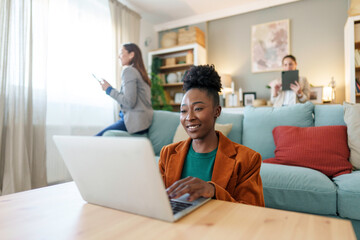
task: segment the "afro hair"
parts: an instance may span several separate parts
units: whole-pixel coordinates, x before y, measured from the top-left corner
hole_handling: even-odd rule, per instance
[[[186,73],[184,78],[184,82],[183,89],[186,92],[193,88],[195,88],[207,91],[208,95],[214,99],[214,105],[219,105],[219,93],[221,90],[222,86],[220,77],[216,71],[214,65],[200,65],[198,66],[194,66],[189,69]]]

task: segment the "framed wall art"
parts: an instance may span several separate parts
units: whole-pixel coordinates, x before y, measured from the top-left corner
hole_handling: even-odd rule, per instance
[[[282,58],[290,53],[290,37],[289,26],[290,20],[286,19],[257,25],[252,26],[251,31],[251,58],[252,71],[253,73],[273,71],[280,71],[282,66]]]
[[[256,92],[244,92],[243,95],[243,100],[244,106],[252,106],[254,101],[256,98]]]

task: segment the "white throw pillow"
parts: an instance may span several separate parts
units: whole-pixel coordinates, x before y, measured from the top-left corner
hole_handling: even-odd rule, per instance
[[[360,104],[352,104],[344,102],[344,120],[347,125],[348,143],[348,145],[350,149],[350,162],[353,166],[356,169],[360,169]]]
[[[189,138],[189,137],[185,130],[181,124],[181,122],[178,126],[173,139],[173,143],[185,140]],[[223,135],[227,136],[231,130],[232,128],[232,124],[221,124],[215,123],[215,130],[220,131]]]

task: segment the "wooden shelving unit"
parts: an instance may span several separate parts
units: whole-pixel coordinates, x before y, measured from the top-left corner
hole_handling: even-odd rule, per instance
[[[360,77],[360,66],[356,67],[355,68],[355,76],[359,81]],[[358,88],[355,87],[356,94],[355,95],[355,103],[360,103],[360,93],[358,93],[356,89]],[[360,50],[360,42],[355,42],[355,50]],[[360,24],[360,22],[355,22],[358,24]]]
[[[182,86],[183,88],[183,83],[179,81],[183,78],[178,77],[176,83],[167,83],[166,81],[168,74],[174,73],[182,77],[189,68],[194,65],[199,65],[206,64],[206,52],[205,48],[200,45],[196,43],[191,44],[183,45],[169,48],[164,48],[152,51],[149,52],[148,57],[148,69],[151,69],[153,58],[157,57],[163,60],[163,64],[160,68],[160,78],[164,80],[165,83],[162,85],[165,91],[165,95],[167,99],[167,103],[173,107],[173,111],[179,112],[180,108],[180,103],[175,103],[175,95],[178,93],[183,93]]]
[[[180,106],[180,103],[171,103],[170,105],[174,107],[179,106]]]
[[[188,68],[194,65],[192,64],[187,64],[186,63],[182,64],[171,65],[161,66],[160,69],[163,70],[170,70],[168,69],[174,70],[184,68]]]
[[[360,42],[355,42],[355,49],[360,49]]]
[[[359,34],[356,29],[356,25],[360,24],[360,16],[354,16],[348,18],[344,28],[345,36],[344,34],[345,40],[344,38],[345,48],[345,101],[353,103],[360,103],[360,93],[357,92],[356,83],[356,79],[360,79],[360,66],[356,66],[355,62],[356,51],[360,49],[360,40],[355,41],[355,36]]]
[[[161,85],[164,87],[177,87],[181,86],[182,88],[183,84],[182,82],[178,82],[180,83],[175,83],[165,84]]]

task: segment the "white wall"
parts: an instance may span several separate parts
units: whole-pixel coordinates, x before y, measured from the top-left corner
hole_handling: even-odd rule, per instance
[[[156,31],[155,33],[154,27],[152,24],[147,21],[143,19],[141,19],[140,28],[140,37],[139,46],[142,52],[144,62],[146,69],[148,65],[148,60],[147,56],[149,51],[154,50],[158,48],[158,35]],[[146,47],[145,42],[149,43]]]
[[[248,13],[222,19],[211,21],[208,24],[208,48],[208,63],[214,64],[219,72],[231,73],[235,82],[236,87],[242,87],[244,91],[252,92],[256,92],[258,98],[263,98],[268,99],[270,96],[270,91],[265,87],[269,82],[280,75],[279,72],[255,73],[251,73],[251,51],[250,53],[251,41],[250,31],[252,25],[254,25],[284,19],[290,19],[290,35],[291,53],[297,57],[300,75],[307,77],[310,83],[316,86],[327,85],[333,76],[336,82],[336,102],[341,103],[344,99],[345,95],[344,80],[344,26],[347,18],[348,0],[303,0],[297,2]]]

